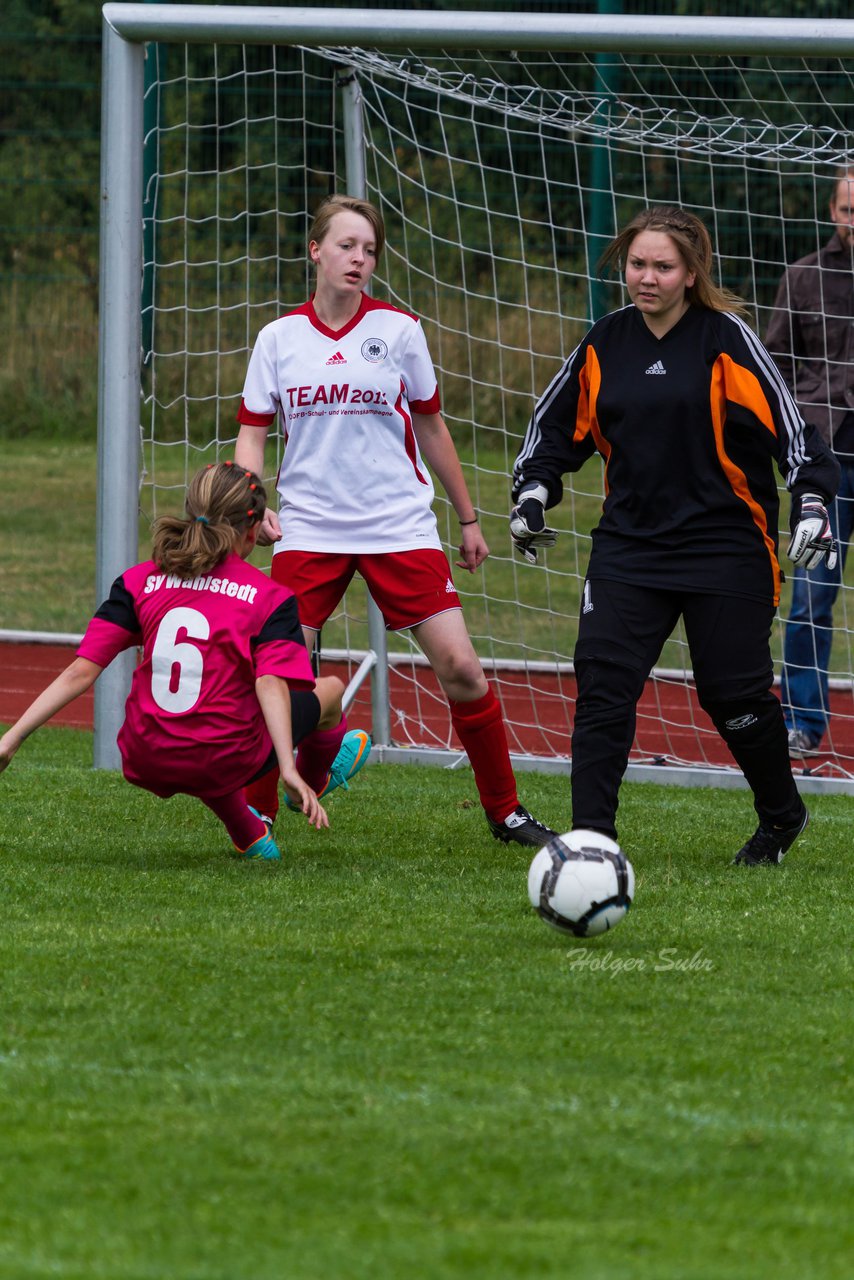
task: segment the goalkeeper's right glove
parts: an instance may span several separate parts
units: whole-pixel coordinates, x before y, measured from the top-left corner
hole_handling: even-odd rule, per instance
[[[511,539],[516,550],[525,560],[532,564],[537,564],[537,549],[554,547],[558,531],[545,525],[545,503],[548,497],[548,492],[544,485],[532,484],[522,489],[516,506],[512,509],[510,517],[510,527]]]
[[[827,510],[821,495],[806,492],[801,498],[799,506],[794,508],[791,533],[787,554],[794,564],[809,570],[815,569],[826,556],[827,569],[832,570],[836,567],[838,556],[836,540],[833,536]]]

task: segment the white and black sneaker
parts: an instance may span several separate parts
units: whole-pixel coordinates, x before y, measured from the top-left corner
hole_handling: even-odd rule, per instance
[[[504,843],[515,842],[525,846],[540,848],[544,846],[558,834],[533,817],[521,804],[502,823],[487,817],[487,822],[493,837]]]
[[[788,749],[790,757],[797,759],[806,759],[818,756],[820,752],[820,738],[816,738],[803,729],[794,728],[788,731]]]
[[[765,824],[761,822],[754,834],[735,856],[734,863],[740,865],[780,864],[789,848],[805,829],[809,821],[809,812],[805,806],[802,816],[796,824],[788,827],[779,827]]]

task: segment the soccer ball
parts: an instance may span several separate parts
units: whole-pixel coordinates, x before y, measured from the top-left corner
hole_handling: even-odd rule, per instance
[[[557,930],[579,937],[590,937],[614,928],[628,912],[634,895],[635,881],[633,868],[616,841],[591,830],[576,830],[554,838],[534,856],[528,875],[528,890],[531,903],[543,920]]]

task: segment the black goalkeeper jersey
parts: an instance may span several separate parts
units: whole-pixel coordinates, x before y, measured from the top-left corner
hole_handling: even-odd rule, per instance
[[[772,359],[750,328],[733,314],[692,306],[662,339],[655,336],[633,304],[596,322],[538,401],[514,468],[514,501],[524,483],[545,484],[550,508],[562,499],[562,474],[578,470],[596,450],[605,459],[605,497],[601,519],[594,533],[589,575],[658,588],[730,594],[779,603],[781,575],[777,552],[779,513],[775,461],[791,493],[814,491],[829,499],[836,493],[839,466],[814,429],[805,425]]]

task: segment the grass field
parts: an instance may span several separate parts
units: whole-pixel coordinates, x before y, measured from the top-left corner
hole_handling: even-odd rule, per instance
[[[4,462],[15,475],[36,478],[36,499],[6,502],[0,509],[0,543],[6,552],[0,560],[0,629],[82,632],[99,601],[95,600],[96,449],[93,439],[3,438]],[[589,547],[586,533],[599,516],[600,498],[569,493],[551,518],[563,532],[548,559],[549,572],[527,566],[511,556],[507,523],[508,493],[507,460],[496,451],[479,451],[480,471],[469,470],[470,483],[483,516],[482,525],[493,554],[476,575],[455,572],[470,632],[482,658],[569,658],[573,648],[579,596]],[[184,459],[183,450],[163,449],[148,456],[145,464],[160,486],[155,505],[150,487],[143,491],[139,538],[140,558],[149,552],[151,512],[181,511],[185,476],[215,456],[213,450],[195,450],[191,459]],[[364,649],[369,646],[364,587],[359,581],[349,593],[347,608],[324,627],[324,648]],[[842,625],[836,630],[831,669],[839,675],[850,672],[849,629]],[[679,628],[664,650],[658,666],[680,668],[689,662]],[[788,583],[771,641],[776,662],[781,658],[782,620],[788,613]],[[440,502],[439,523],[442,539],[451,547],[459,531]],[[595,461],[581,473],[589,490],[598,484]],[[854,588],[854,558],[850,556],[845,573],[845,595]],[[257,549],[252,561],[262,568],[269,564],[270,549]],[[408,640],[391,638],[389,647],[408,651]]]
[[[39,502],[6,505],[0,513],[0,540],[10,553],[0,561],[1,628],[82,632],[95,607],[96,452],[94,440],[61,441],[27,438],[2,441],[7,464],[19,474],[38,477]],[[567,532],[549,564],[557,573],[527,572],[519,583],[519,562],[511,561],[507,519],[509,488],[505,460],[497,458],[470,484],[484,513],[483,530],[496,553],[475,576],[457,573],[471,633],[484,639],[481,647],[487,655],[496,640],[509,651],[501,655],[517,657],[531,637],[522,632],[532,612],[551,608],[559,617],[563,646],[571,646],[580,587],[577,539]],[[139,533],[140,559],[149,553],[151,514],[182,513],[186,476],[217,456],[213,449],[195,451],[191,459],[185,459],[183,449],[149,450],[145,465],[159,487],[155,495],[150,487],[144,488]],[[368,644],[363,585],[353,588],[350,619],[332,619],[324,631],[325,646],[363,648]],[[561,517],[566,528],[571,517],[587,528],[594,523],[602,500],[594,498],[566,505]],[[459,538],[459,528],[440,503],[440,531],[446,542]],[[263,568],[270,561],[270,548],[258,548],[252,561]],[[527,614],[521,613],[516,602],[522,597]],[[530,631],[549,630],[542,622]]]
[[[190,799],[160,802],[107,773],[92,774],[89,735],[49,728],[27,742],[0,782],[4,924],[0,938],[0,1277],[96,1280],[504,1280],[577,1277],[592,1280],[846,1280],[851,1274],[852,1135],[850,1090],[852,819],[850,799],[812,796],[813,823],[782,869],[732,868],[730,858],[754,825],[747,793],[625,786],[621,836],[638,875],[635,907],[616,932],[574,944],[543,926],[526,902],[527,853],[492,842],[480,815],[469,773],[388,766],[370,768],[330,803],[331,831],[312,833],[293,815],[279,817],[282,866],[236,863],[214,819]],[[567,781],[525,774],[523,797],[546,821],[568,826]]]

